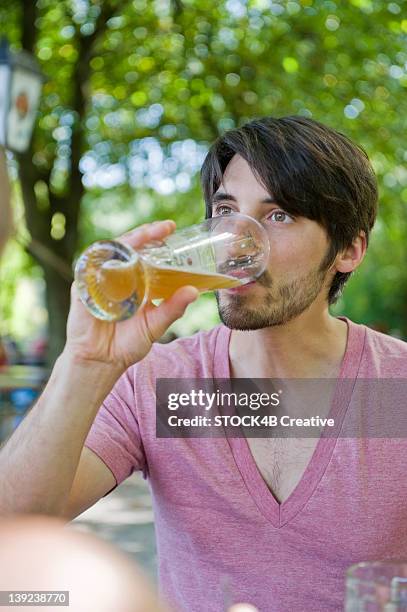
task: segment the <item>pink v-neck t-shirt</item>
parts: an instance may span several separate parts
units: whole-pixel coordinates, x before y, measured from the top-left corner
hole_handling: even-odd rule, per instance
[[[151,487],[154,509],[161,593],[177,612],[223,612],[226,603],[250,602],[262,612],[327,612],[343,610],[345,571],[350,565],[360,561],[407,557],[407,440],[403,438],[321,438],[301,479],[291,495],[281,504],[276,501],[257,468],[245,438],[156,438],[156,378],[229,378],[229,329],[221,324],[208,332],[201,332],[165,345],[155,344],[145,359],[132,367],[121,377],[101,407],[85,442],[106,464],[119,484],[135,470],[142,470]],[[344,379],[407,378],[407,344],[345,319],[348,326],[348,340],[340,375]],[[352,413],[352,396],[338,403],[336,416],[345,419]],[[407,397],[399,396],[388,400],[406,406]]]

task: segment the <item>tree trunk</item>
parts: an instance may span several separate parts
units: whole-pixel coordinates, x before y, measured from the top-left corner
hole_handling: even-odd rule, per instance
[[[66,323],[69,310],[70,300],[70,283],[59,274],[54,267],[42,264],[46,286],[46,305],[48,313],[48,339],[47,366],[52,367],[56,359],[61,352],[64,346],[66,338]]]
[[[34,137],[29,151],[18,156],[21,185],[27,226],[32,240],[27,249],[36,259],[43,269],[46,286],[46,305],[48,312],[48,336],[49,340],[47,362],[51,367],[63,348],[66,336],[66,322],[69,311],[70,300],[71,266],[76,251],[78,236],[78,223],[81,202],[84,192],[80,162],[84,146],[84,122],[89,96],[89,84],[91,73],[90,62],[94,48],[99,38],[105,33],[108,21],[125,6],[126,2],[102,0],[100,11],[95,21],[93,32],[89,35],[81,33],[79,26],[75,25],[75,40],[78,52],[78,57],[73,69],[71,101],[66,100],[66,109],[74,112],[75,120],[72,129],[70,168],[67,174],[65,187],[56,193],[52,186],[51,178],[56,152],[46,168],[36,167],[33,162],[33,154],[41,148],[42,142]],[[40,3],[36,0],[20,0],[21,18],[21,38],[23,49],[34,54],[38,33],[37,28]],[[63,214],[66,221],[66,234],[59,240],[51,239],[50,232],[53,215],[57,212]],[[38,205],[35,189],[36,183],[40,180],[47,185],[49,197],[49,208],[45,210]]]
[[[53,241],[50,236],[50,227],[51,211],[42,211],[38,210],[34,187],[36,181],[41,177],[32,162],[32,150],[19,156],[19,170],[27,227],[31,235],[32,241],[27,245],[27,250],[37,261],[41,266],[44,272],[44,278],[46,285],[46,305],[48,313],[48,333],[49,349],[47,353],[47,363],[51,368],[56,358],[63,348],[65,340],[66,318],[69,310],[70,292],[70,266],[73,256],[73,252],[67,255],[65,245],[60,241]]]

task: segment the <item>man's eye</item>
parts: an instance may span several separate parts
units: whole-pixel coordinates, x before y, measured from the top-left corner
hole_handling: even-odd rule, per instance
[[[217,207],[215,211],[215,214],[222,215],[229,214],[233,211],[232,210],[229,206],[221,205]]]
[[[269,217],[268,218],[278,223],[282,223],[286,224],[291,223],[294,221],[292,217],[283,211],[277,210],[278,211],[273,211]]]

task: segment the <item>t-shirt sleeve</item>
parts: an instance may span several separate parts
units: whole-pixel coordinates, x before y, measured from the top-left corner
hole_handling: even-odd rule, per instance
[[[133,377],[128,370],[121,377],[103,403],[99,410],[85,441],[85,446],[98,455],[111,471],[118,485],[137,470],[143,470],[144,476],[146,472],[146,460],[142,443],[136,413],[136,401],[133,386]]]

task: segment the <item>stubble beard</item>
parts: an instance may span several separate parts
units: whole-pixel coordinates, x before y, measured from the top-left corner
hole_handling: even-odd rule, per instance
[[[323,286],[328,271],[325,265],[310,271],[307,275],[275,288],[270,275],[266,270],[257,280],[257,284],[266,289],[261,298],[261,303],[249,294],[237,294],[215,291],[220,319],[228,328],[245,331],[283,325],[294,319],[304,312],[315,301]]]

